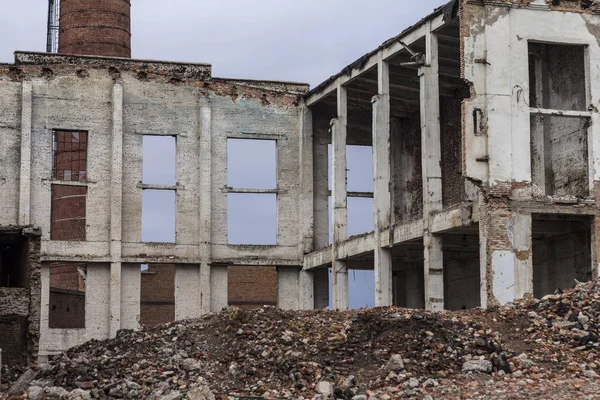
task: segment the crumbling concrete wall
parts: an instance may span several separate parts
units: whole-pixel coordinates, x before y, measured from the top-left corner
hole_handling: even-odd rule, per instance
[[[466,177],[479,186],[481,256],[482,304],[504,303],[533,293],[533,278],[531,213],[557,201],[550,197],[554,194],[570,198],[584,198],[598,179],[598,133],[594,122],[588,130],[574,115],[566,124],[564,118],[548,116],[554,111],[537,112],[534,108],[581,108],[589,122],[598,119],[597,106],[600,102],[600,78],[593,68],[600,59],[600,23],[589,9],[582,8],[579,2],[561,2],[560,6],[540,2],[498,3],[463,1],[460,10],[461,68],[463,77],[471,84],[471,97],[463,102],[462,114],[463,170]],[[536,88],[530,73],[530,43],[549,43],[567,45],[586,46],[585,67],[587,76],[583,78],[580,73],[572,74],[563,81],[551,81],[545,92],[552,99],[540,103],[532,92]],[[532,132],[532,120],[535,129],[536,113],[545,114],[543,120],[552,127],[547,133],[547,142],[552,141],[552,150],[543,154],[553,168],[536,168],[542,153],[536,154]],[[552,175],[552,191],[548,193],[536,189],[539,173],[542,169]],[[584,207],[569,209],[564,207],[556,213],[595,213]],[[565,61],[554,59],[552,68],[564,68]],[[566,9],[573,12],[547,12],[553,10]],[[597,260],[593,260],[593,271],[597,270]],[[585,93],[586,101],[581,102],[581,93]]]

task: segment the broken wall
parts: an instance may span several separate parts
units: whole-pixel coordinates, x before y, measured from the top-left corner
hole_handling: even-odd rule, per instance
[[[22,276],[17,285],[7,286],[10,282],[0,283],[0,347],[3,352],[3,362],[10,365],[15,363],[24,364],[35,361],[38,353],[40,334],[40,298],[41,294],[40,265],[40,239],[38,233],[30,228],[18,229],[11,227],[6,230],[0,227],[0,248],[8,245],[1,240],[8,235],[18,238],[19,243],[19,258],[17,266],[20,270]]]

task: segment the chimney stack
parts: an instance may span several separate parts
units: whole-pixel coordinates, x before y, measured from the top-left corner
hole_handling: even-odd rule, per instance
[[[58,52],[66,54],[109,56],[131,58],[131,22],[130,15],[131,7],[130,0],[60,0],[60,24]]]

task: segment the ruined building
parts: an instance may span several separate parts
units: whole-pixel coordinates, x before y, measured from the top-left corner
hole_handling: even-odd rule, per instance
[[[199,316],[232,304],[271,304],[290,309],[326,308],[331,285],[333,308],[348,308],[348,270],[375,270],[375,303],[443,310],[502,304],[527,295],[541,296],[598,274],[600,177],[600,22],[594,1],[454,0],[313,89],[298,83],[213,78],[210,65],[130,59],[130,0],[61,0],[58,53],[16,52],[14,64],[0,64],[0,344],[7,362],[41,359],[88,340],[112,337],[121,329]],[[268,146],[273,162],[271,183],[255,185],[229,181],[231,146]],[[228,229],[233,219],[252,221],[253,209],[232,213],[227,205],[252,201],[271,209],[272,218],[258,222],[273,229],[271,244],[234,241]],[[173,232],[169,243],[142,237],[142,220],[152,195],[160,202],[157,214],[173,213],[159,229]],[[350,207],[373,202],[374,231],[348,237]],[[359,147],[372,153],[373,180],[356,182],[349,149]],[[170,179],[146,180],[144,168],[171,155],[176,161]],[[159,143],[161,154],[147,155],[145,143]]]

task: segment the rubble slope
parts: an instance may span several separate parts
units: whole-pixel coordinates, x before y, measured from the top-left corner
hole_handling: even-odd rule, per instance
[[[204,399],[210,391],[217,398],[232,396],[260,396],[268,398],[336,398],[361,400],[371,398],[467,398],[490,399],[521,398],[600,398],[599,370],[600,281],[577,284],[576,288],[538,300],[534,299],[520,301],[501,308],[435,313],[391,307],[340,312],[328,311],[284,311],[266,307],[254,311],[232,310],[136,332],[120,331],[117,338],[104,341],[91,341],[55,358],[37,370],[34,381],[28,384],[30,395],[82,398],[173,399],[185,398]],[[15,371],[3,374],[5,386],[17,377]]]

